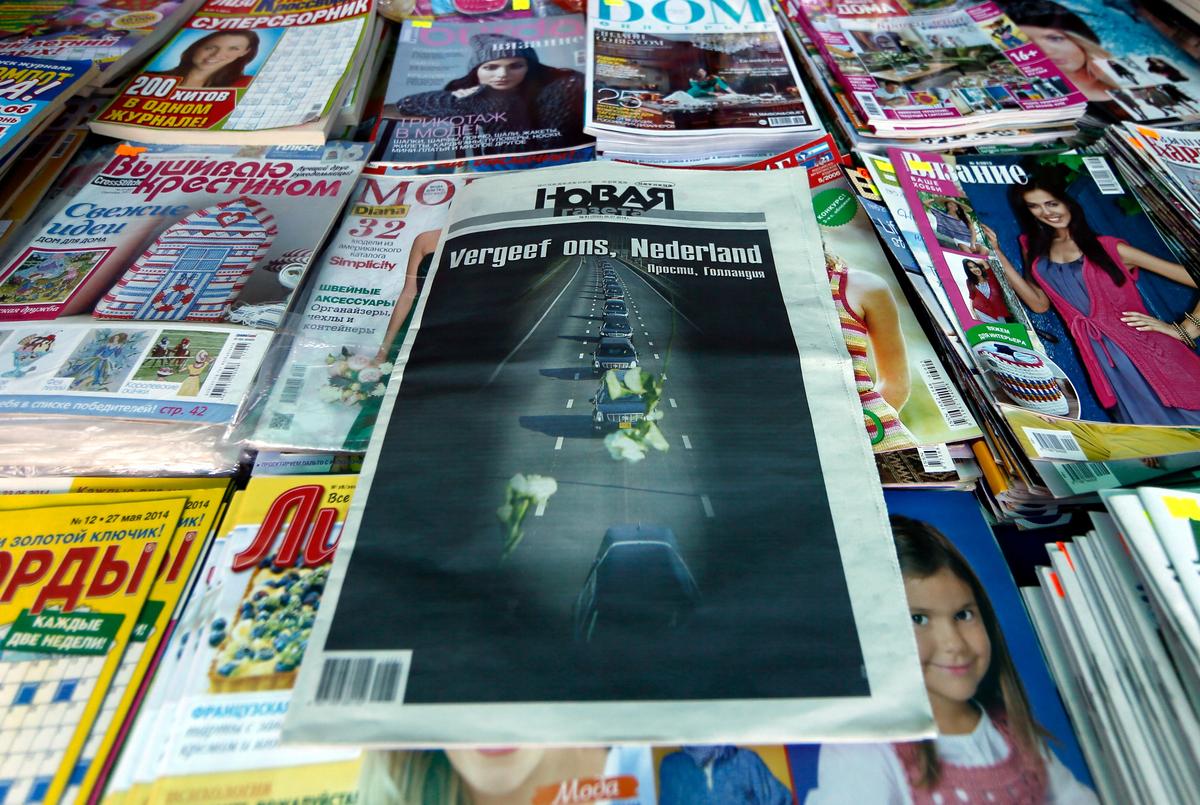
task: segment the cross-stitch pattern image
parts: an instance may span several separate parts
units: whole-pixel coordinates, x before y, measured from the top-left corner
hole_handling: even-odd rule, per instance
[[[177,383],[182,384],[177,396],[196,396],[209,374],[228,337],[227,333],[195,331],[176,331],[164,330],[159,333],[149,352],[134,372],[132,379]]]
[[[52,251],[30,250],[21,260],[0,286],[0,304],[27,304],[61,302],[66,300],[98,264],[109,249],[74,251]]]
[[[136,359],[146,346],[150,333],[143,331],[130,331],[100,327],[89,334],[56,376],[71,378],[70,389],[80,390],[116,392],[134,368]]]
[[[21,378],[34,371],[37,367],[37,363],[52,352],[56,344],[56,334],[51,332],[29,334],[20,338],[4,349],[7,357],[11,357],[12,366],[5,371],[0,372],[0,377],[13,378]],[[0,340],[7,334],[0,335]]]

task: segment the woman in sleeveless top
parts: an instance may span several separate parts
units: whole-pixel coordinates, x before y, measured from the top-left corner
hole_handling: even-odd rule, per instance
[[[863,409],[866,427],[874,452],[883,452],[916,446],[916,440],[902,422],[898,413],[908,399],[911,383],[903,333],[900,329],[897,307],[889,288],[877,278],[863,272],[851,270],[838,256],[826,255],[826,268],[843,335],[851,356],[856,386]],[[875,376],[871,372],[872,357],[875,365]]]

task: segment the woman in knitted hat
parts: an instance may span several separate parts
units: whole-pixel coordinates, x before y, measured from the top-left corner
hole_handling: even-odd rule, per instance
[[[485,136],[477,154],[492,154],[568,147],[583,143],[583,76],[578,71],[547,66],[540,61],[535,50],[521,39],[501,34],[484,33],[470,37],[471,54],[468,73],[447,83],[442,90],[415,94],[399,99],[395,107],[404,116],[439,118],[471,115],[475,132]],[[493,144],[488,136],[506,132],[529,132],[541,131],[541,135],[532,135],[524,142]]]

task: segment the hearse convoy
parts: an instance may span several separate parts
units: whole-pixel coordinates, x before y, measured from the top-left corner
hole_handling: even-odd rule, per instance
[[[598,269],[597,286],[604,295],[603,316],[599,332],[600,337],[592,356],[593,370],[601,379],[608,370],[622,371],[640,366],[629,316],[629,303],[626,299],[624,285],[617,273],[615,264],[611,259],[602,258],[597,261]],[[629,428],[646,416],[646,401],[640,396],[625,396],[613,401],[603,381],[591,401],[593,406],[593,427],[597,432]]]

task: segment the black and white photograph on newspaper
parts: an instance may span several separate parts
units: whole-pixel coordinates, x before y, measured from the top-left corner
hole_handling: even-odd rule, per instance
[[[780,173],[724,181],[724,194],[711,193],[710,177],[626,167],[578,166],[473,183],[456,202],[420,309],[404,343],[363,471],[368,497],[356,497],[329,590],[336,605],[323,609],[289,728],[297,738],[405,745],[503,741],[568,742],[680,739],[774,741],[801,736],[917,735],[930,725],[901,597],[887,597],[900,578],[889,556],[883,500],[857,482],[874,471],[832,310],[806,183]],[[734,212],[722,198],[756,198]]]

